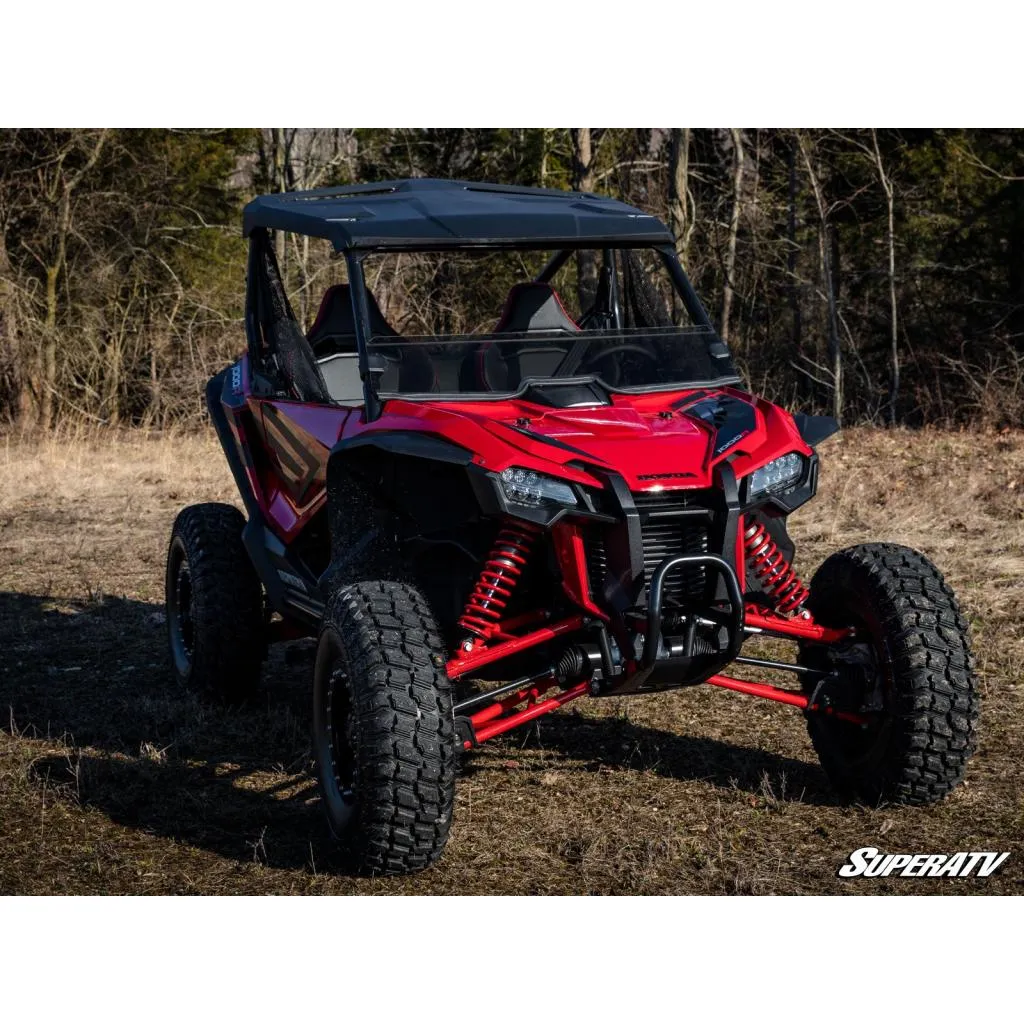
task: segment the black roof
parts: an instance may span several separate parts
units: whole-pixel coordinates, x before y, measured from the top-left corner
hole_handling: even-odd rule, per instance
[[[473,245],[503,247],[577,246],[581,243],[613,243],[620,246],[659,245],[673,242],[668,228],[657,218],[620,201],[589,193],[424,178],[266,195],[256,198],[244,208],[243,233],[247,236],[257,227],[284,230],[328,239],[337,251],[358,248],[411,249],[445,248]]]

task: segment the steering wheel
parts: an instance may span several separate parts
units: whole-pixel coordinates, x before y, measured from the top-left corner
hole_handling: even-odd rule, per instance
[[[642,356],[656,365],[659,357],[649,349],[635,342],[619,342],[583,360],[579,368],[579,373],[595,372],[597,364],[604,362],[609,356],[626,354]],[[619,365],[615,365],[615,379],[606,382],[614,386],[620,382],[621,374]]]

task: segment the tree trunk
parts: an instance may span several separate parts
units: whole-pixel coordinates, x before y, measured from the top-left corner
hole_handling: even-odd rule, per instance
[[[39,423],[45,430],[53,424],[53,397],[56,386],[56,348],[57,284],[63,258],[63,242],[64,238],[62,234],[58,260],[46,268],[46,308],[39,385]]]
[[[838,305],[840,282],[840,255],[838,235],[829,223],[826,223],[823,238],[828,240],[828,258],[824,269],[829,282],[827,289],[829,324],[829,358],[834,387],[833,396],[833,415],[837,421],[841,423],[844,400],[844,388],[843,367],[838,318]]]
[[[891,180],[885,170],[878,143],[877,130],[872,129],[873,151],[880,182],[886,197],[887,215],[888,276],[890,304],[890,382],[888,398],[890,424],[895,425],[897,421],[897,409],[900,381],[900,366],[898,336],[898,315],[895,264],[894,190]]]
[[[595,172],[592,143],[591,128],[570,128],[572,147],[572,186],[575,191],[592,192],[595,185]],[[595,253],[591,250],[580,250],[577,254],[578,290],[579,310],[581,315],[590,308],[596,295],[597,283],[597,267]]]
[[[150,363],[149,367],[150,385],[150,406],[152,421],[159,429],[164,427],[162,419],[160,377],[158,372],[157,349],[155,339],[150,348]]]
[[[734,295],[734,279],[736,259],[736,250],[741,208],[745,157],[741,129],[731,128],[730,133],[733,145],[733,193],[725,265],[725,278],[723,290],[720,325],[721,338],[728,343],[730,332],[730,318]]]
[[[797,232],[797,200],[798,196],[797,177],[796,142],[790,146],[788,155],[789,173],[787,232],[788,249],[787,256],[788,287],[792,324],[792,340],[794,356],[799,354],[802,341],[802,324],[799,286],[797,280],[797,257],[798,253]]]
[[[691,128],[672,128],[671,133],[669,167],[669,225],[675,239],[675,246],[678,259],[685,269],[688,262],[688,250],[694,219],[691,215],[691,197],[689,191],[689,157]],[[679,296],[674,293],[673,308],[673,318],[676,323],[681,323],[685,309]]]
[[[285,175],[284,129],[280,128],[271,128],[272,137],[271,158],[272,189],[276,192],[286,192]],[[283,277],[285,273],[286,257],[285,232],[278,230],[273,233],[276,257]]]
[[[10,402],[10,412],[22,427],[33,427],[38,411],[34,396],[31,366],[26,366],[19,331],[19,309],[13,269],[9,257],[4,223],[0,220],[0,359],[7,361],[10,368],[10,392],[6,396]]]
[[[841,425],[843,406],[843,366],[838,324],[837,288],[838,284],[838,240],[831,228],[828,208],[804,138],[799,136],[799,144],[819,215],[819,249],[821,261],[822,280],[827,306],[829,374],[831,378],[833,416]]]

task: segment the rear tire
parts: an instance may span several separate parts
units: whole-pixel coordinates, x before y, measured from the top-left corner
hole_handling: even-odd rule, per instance
[[[246,519],[236,507],[217,503],[192,505],[182,510],[175,520],[168,552],[166,576],[166,615],[172,667],[178,682],[233,702],[245,700],[258,685],[266,641],[262,588],[241,538]]]
[[[315,670],[313,743],[323,804],[331,831],[346,846],[358,869],[371,874],[400,874],[425,869],[439,857],[447,841],[453,814],[456,744],[450,682],[445,671],[447,653],[425,598],[414,588],[394,581],[352,583],[336,592],[327,605],[319,640]]]
[[[868,667],[861,687],[865,698],[871,689],[882,709],[872,713],[872,722],[864,727],[815,712],[808,715],[809,735],[826,773],[840,792],[873,805],[886,801],[923,805],[940,801],[962,780],[967,761],[973,752],[979,705],[968,626],[953,592],[935,566],[924,556],[910,548],[889,544],[864,544],[835,553],[826,560],[811,581],[808,608],[820,624],[835,627],[856,626],[863,655],[855,660]],[[814,668],[843,668],[843,651],[806,643],[800,660]]]

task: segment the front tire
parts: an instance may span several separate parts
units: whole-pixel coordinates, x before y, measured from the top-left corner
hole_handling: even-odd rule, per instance
[[[923,805],[939,801],[960,783],[974,747],[979,704],[968,626],[954,594],[938,570],[925,556],[911,549],[893,544],[864,544],[835,553],[825,561],[811,581],[808,608],[821,625],[857,628],[856,642],[844,648],[805,644],[801,660],[810,667],[836,669],[840,680],[858,688],[871,721],[864,727],[816,712],[808,715],[809,735],[827,775],[841,793],[873,805],[886,801]]]
[[[247,699],[258,685],[266,643],[262,588],[241,539],[246,520],[237,508],[216,502],[185,507],[175,519],[168,551],[165,586],[166,616],[172,667],[178,682],[233,702]]]
[[[427,868],[440,856],[448,837],[453,814],[456,744],[450,683],[445,672],[446,651],[426,600],[414,588],[397,582],[377,581],[351,584],[338,590],[328,603],[320,635],[315,666],[313,743],[323,804],[332,834],[346,845],[358,869],[371,874],[402,874]]]

